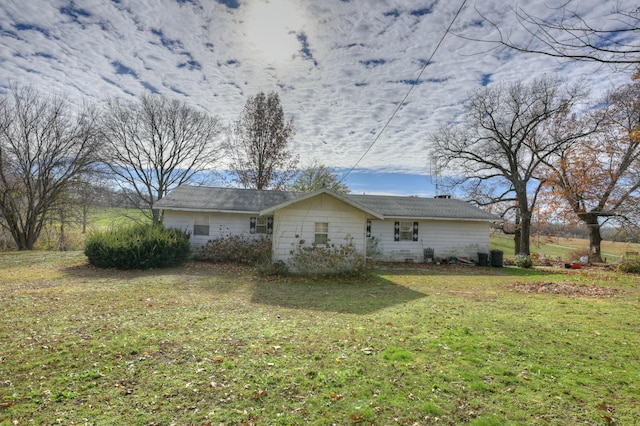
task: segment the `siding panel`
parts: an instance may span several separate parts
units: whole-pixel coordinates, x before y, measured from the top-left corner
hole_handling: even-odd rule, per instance
[[[325,194],[321,194],[317,197],[294,204],[277,212],[274,216],[274,244],[273,248],[274,260],[288,260],[291,252],[297,249],[299,245],[309,247],[315,239],[315,222],[328,222],[328,237],[331,243],[337,246],[347,243],[347,237],[350,237],[357,251],[364,253],[367,214]]]
[[[250,238],[258,238],[267,234],[250,234],[250,218],[257,215],[245,214],[213,213],[209,213],[209,226],[210,228],[208,236],[198,236],[192,235],[190,239],[191,247],[195,249],[199,248],[205,245],[209,240],[226,237],[233,235],[241,235]],[[164,217],[164,221],[165,227],[180,229],[192,233],[195,220],[195,212],[190,212],[170,210],[165,210]]]
[[[440,221],[419,221],[419,236],[417,241],[394,241],[394,219],[383,220],[371,220],[371,236],[377,238],[382,260],[391,262],[408,261],[420,262],[424,260],[423,250],[427,248],[433,248],[435,257],[440,258],[452,256],[462,256],[477,260],[477,252],[489,253],[489,245],[490,228],[488,222]]]

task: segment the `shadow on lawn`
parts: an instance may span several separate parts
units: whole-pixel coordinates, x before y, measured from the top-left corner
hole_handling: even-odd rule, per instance
[[[310,281],[304,282],[278,281],[256,283],[251,301],[254,303],[294,309],[307,309],[340,313],[367,314],[396,305],[402,304],[425,297],[425,294],[394,283],[381,277],[376,276],[361,282],[338,282],[324,281],[314,282]]]

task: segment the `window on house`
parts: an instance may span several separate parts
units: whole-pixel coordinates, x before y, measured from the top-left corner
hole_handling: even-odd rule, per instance
[[[400,240],[409,240],[409,241],[413,240],[413,222],[400,222]]]
[[[195,219],[193,233],[194,236],[199,235],[204,235],[209,236],[209,215],[205,214],[196,214]]]
[[[405,221],[403,222],[395,222],[394,227],[394,241],[418,241],[418,222],[411,222]]]
[[[266,234],[267,232],[267,218],[265,217],[258,217],[256,221],[256,233],[261,234]]]
[[[272,215],[267,217],[250,217],[250,234],[272,234],[273,230],[273,219]]]
[[[328,223],[326,222],[316,222],[315,225],[315,240],[314,240],[316,244],[327,244],[328,242]]]

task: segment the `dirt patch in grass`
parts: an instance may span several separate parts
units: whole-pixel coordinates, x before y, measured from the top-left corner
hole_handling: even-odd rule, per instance
[[[597,298],[607,298],[614,297],[623,292],[619,289],[603,286],[592,286],[588,285],[557,282],[517,282],[508,287],[513,290],[525,293],[552,294],[558,294],[568,296],[588,297]]]

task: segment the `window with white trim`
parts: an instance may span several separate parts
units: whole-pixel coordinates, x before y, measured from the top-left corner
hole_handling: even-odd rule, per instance
[[[195,218],[193,232],[194,237],[198,235],[205,236],[209,235],[209,214],[195,214]]]
[[[273,233],[273,216],[267,216],[265,217],[250,217],[250,234],[267,234],[269,235]]]
[[[267,217],[257,217],[256,220],[256,231],[254,231],[258,234],[267,234]]]
[[[405,240],[409,241],[413,240],[413,222],[407,222],[401,221],[400,224],[400,239],[401,241]]]
[[[314,242],[317,244],[326,245],[328,242],[328,222],[315,222],[315,237]]]
[[[394,241],[418,241],[418,229],[419,223],[417,222],[401,221],[403,222],[394,222]]]

